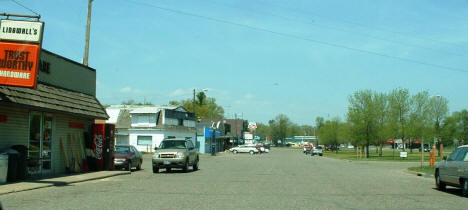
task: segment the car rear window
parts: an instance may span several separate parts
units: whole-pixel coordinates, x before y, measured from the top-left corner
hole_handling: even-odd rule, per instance
[[[116,146],[115,149],[115,153],[118,154],[128,154],[130,150],[130,148],[128,147]]]

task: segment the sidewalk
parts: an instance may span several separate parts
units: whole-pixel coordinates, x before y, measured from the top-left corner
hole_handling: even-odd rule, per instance
[[[73,175],[65,175],[60,177],[43,179],[31,180],[26,180],[19,182],[0,185],[0,196],[5,194],[18,192],[31,190],[55,186],[65,186],[74,183],[106,178],[109,177],[130,174],[130,171],[101,171],[97,172],[93,172]]]

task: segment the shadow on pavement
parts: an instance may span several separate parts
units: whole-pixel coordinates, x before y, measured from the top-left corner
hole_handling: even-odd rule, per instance
[[[461,197],[465,197],[462,194],[462,189],[456,188],[450,188],[446,187],[448,188],[444,191],[440,191],[443,192],[447,193]],[[433,188],[434,190],[439,191],[437,188]]]

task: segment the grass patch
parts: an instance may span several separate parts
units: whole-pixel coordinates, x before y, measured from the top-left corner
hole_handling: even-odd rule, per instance
[[[413,171],[418,172],[425,174],[434,174],[434,167],[428,166],[425,166],[421,167],[412,167],[408,168],[409,171]]]
[[[381,157],[375,150],[370,150],[369,157],[370,158],[366,158],[364,152],[361,157],[355,153],[357,152],[354,150],[344,149],[346,150],[341,150],[336,153],[332,151],[324,151],[324,156],[338,159],[349,160],[375,161],[382,161],[405,162],[421,162],[421,153],[416,149],[413,150],[413,153],[410,152],[410,150],[406,150],[407,154],[407,158],[400,158],[400,150],[384,149]],[[424,152],[424,162],[429,162],[430,156],[429,152]],[[446,150],[445,155],[449,155],[449,151]],[[436,156],[436,162],[439,161],[439,157]]]

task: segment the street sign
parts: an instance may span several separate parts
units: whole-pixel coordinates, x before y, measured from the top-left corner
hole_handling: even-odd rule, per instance
[[[257,126],[255,122],[249,122],[248,127],[250,130],[254,130],[258,127]]]

